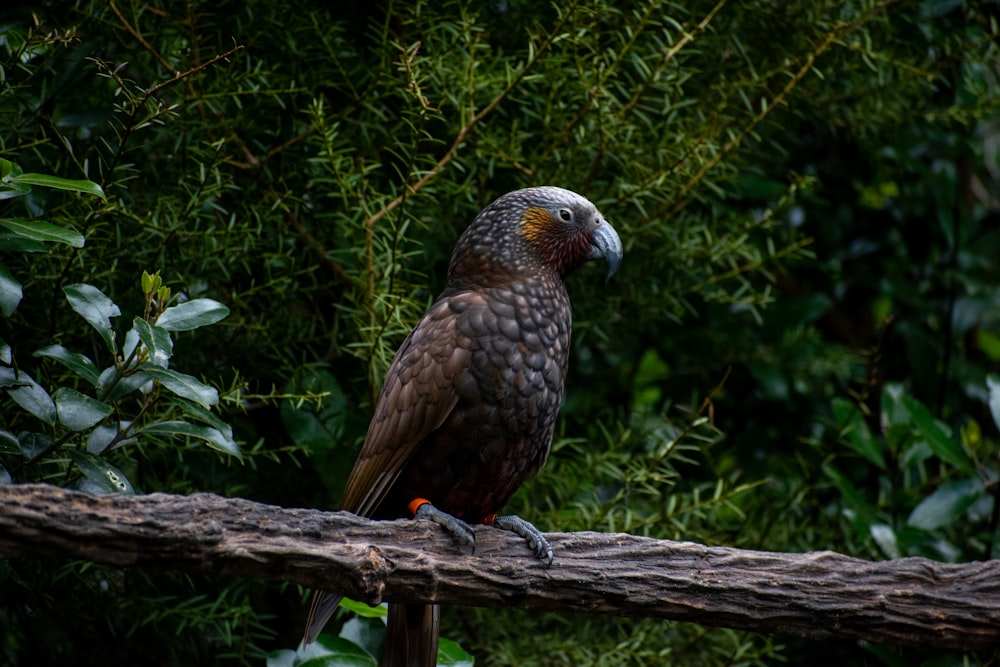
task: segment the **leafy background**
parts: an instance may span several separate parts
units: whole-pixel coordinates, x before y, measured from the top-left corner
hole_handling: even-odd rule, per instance
[[[161,2],[56,2],[7,3],[0,16],[0,298],[0,481],[52,483],[94,490],[113,473],[138,492],[204,490],[290,506],[335,507],[391,354],[442,285],[452,243],[478,210],[498,194],[527,185],[556,184],[587,194],[617,227],[626,245],[625,263],[611,284],[587,268],[569,280],[576,320],[571,374],[552,459],[510,504],[545,530],[611,530],[757,549],[798,552],[825,549],[876,559],[915,555],[950,561],[992,558],[996,551],[1000,333],[997,1],[606,2]],[[305,591],[253,582],[116,570],[80,563],[21,560],[0,563],[0,664],[256,664],[304,659],[284,652],[300,638]],[[978,664],[991,657],[800,640],[649,620],[450,609],[442,633],[462,647],[448,660],[486,665],[745,664]],[[24,373],[60,407],[107,406],[97,422],[62,419],[25,400]],[[179,331],[156,324],[168,308],[197,302],[216,314]],[[113,396],[67,361],[75,354],[132,383]],[[90,305],[113,303],[98,326],[66,297],[81,285],[92,286]],[[352,620],[343,633],[368,647],[378,621]],[[97,184],[67,186],[32,174]],[[372,664],[362,649],[349,664]]]

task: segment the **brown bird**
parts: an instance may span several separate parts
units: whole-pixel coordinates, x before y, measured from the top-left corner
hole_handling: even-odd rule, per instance
[[[457,242],[449,268],[446,287],[402,345],[390,366],[362,449],[347,482],[340,508],[362,516],[391,519],[411,514],[438,522],[467,544],[475,544],[470,523],[487,523],[522,535],[539,558],[552,562],[552,550],[540,531],[519,516],[496,516],[522,482],[541,468],[549,453],[567,368],[572,312],[563,278],[588,260],[606,259],[611,279],[622,258],[622,244],[617,234],[591,202],[576,193],[554,186],[516,190],[495,200],[476,217]],[[436,665],[438,637],[436,606],[390,604],[383,665]],[[304,641],[313,642],[338,605],[339,595],[317,590],[310,609]]]

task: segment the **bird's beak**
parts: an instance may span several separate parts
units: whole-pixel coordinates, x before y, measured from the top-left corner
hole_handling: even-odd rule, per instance
[[[592,233],[590,238],[591,248],[587,258],[589,260],[605,259],[608,265],[608,272],[607,281],[611,278],[617,270],[621,262],[623,254],[623,247],[619,236],[613,227],[605,220],[601,219],[598,225]]]

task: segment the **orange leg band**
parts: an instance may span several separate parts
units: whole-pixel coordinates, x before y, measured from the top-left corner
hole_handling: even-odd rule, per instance
[[[429,500],[422,498],[414,498],[408,505],[408,509],[412,515],[416,515],[417,511],[422,505],[427,504],[431,504]]]
[[[481,523],[485,525],[493,525],[495,521],[497,516],[495,513],[492,513],[487,515],[483,518]]]

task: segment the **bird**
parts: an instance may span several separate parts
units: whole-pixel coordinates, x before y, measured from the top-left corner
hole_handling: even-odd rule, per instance
[[[470,524],[487,524],[522,535],[537,557],[552,565],[552,548],[539,530],[517,515],[497,515],[521,484],[544,464],[549,455],[568,366],[572,312],[564,278],[589,260],[606,260],[609,281],[620,265],[623,251],[619,235],[591,201],[574,192],[554,186],[524,188],[502,195],[483,208],[456,241],[443,290],[399,348],[387,372],[362,448],[349,476],[340,505],[341,509],[378,520],[412,516],[437,522],[462,542],[475,547],[475,537]],[[382,665],[387,667],[436,665],[438,638],[438,606],[390,603]],[[314,641],[339,604],[339,594],[315,591],[306,624],[304,646]]]

